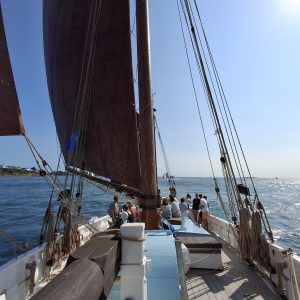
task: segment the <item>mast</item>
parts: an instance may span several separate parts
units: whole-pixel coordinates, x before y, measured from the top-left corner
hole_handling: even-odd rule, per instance
[[[149,22],[148,19],[148,0],[136,0],[137,44],[138,70],[138,76],[140,123],[139,122],[140,136],[141,177],[141,189],[142,195],[140,201],[142,209],[142,219],[145,223],[146,229],[158,229],[158,219],[157,208],[158,192],[156,168],[155,139],[154,133],[153,110],[152,98],[151,79],[150,54]]]

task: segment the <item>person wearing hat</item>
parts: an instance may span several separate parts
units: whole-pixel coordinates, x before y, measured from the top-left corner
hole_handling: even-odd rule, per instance
[[[118,198],[118,197],[117,193],[116,195],[115,193],[113,200],[113,201],[110,205],[108,209],[108,213],[114,223],[115,223],[119,216]]]

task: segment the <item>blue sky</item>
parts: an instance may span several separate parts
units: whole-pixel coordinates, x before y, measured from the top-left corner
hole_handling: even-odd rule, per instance
[[[299,78],[300,62],[300,0],[256,0],[234,1],[198,0],[206,32],[239,135],[253,176],[262,177],[299,177],[300,162],[299,115],[300,82]],[[159,125],[171,168],[175,176],[211,176],[210,170],[187,64],[176,4],[176,0],[149,0],[150,14],[152,69],[152,86]],[[1,0],[9,49],[25,128],[32,141],[54,169],[58,158],[58,146],[47,89],[47,85],[44,68],[42,42],[42,0]],[[0,137],[0,163],[30,167],[34,165],[34,161],[24,139],[20,137]],[[216,147],[215,138],[201,88],[197,88],[200,105],[204,120],[216,174],[221,175],[218,166],[220,156]],[[165,171],[160,149],[158,144],[158,170],[159,176]]]

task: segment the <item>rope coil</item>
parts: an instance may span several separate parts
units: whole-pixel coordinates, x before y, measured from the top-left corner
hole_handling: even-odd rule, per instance
[[[35,284],[35,278],[36,266],[36,262],[34,261],[30,262],[32,263],[27,263],[25,267],[25,269],[29,270],[30,271],[29,284],[29,295],[32,295],[34,290]]]

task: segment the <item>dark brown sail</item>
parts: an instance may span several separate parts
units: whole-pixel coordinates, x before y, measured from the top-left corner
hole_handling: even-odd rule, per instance
[[[11,67],[8,50],[4,28],[3,20],[2,15],[1,2],[0,5],[0,136],[15,135],[20,135],[24,133],[19,105],[18,99]]]
[[[129,0],[84,1],[80,0],[44,0],[44,42],[46,69],[51,103],[59,139],[67,164],[84,169],[117,182],[140,189],[140,172],[138,143],[133,83],[130,31]]]

